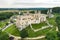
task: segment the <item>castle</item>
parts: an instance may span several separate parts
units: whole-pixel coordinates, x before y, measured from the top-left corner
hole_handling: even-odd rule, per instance
[[[30,13],[29,12],[28,10],[26,14],[25,13],[22,15],[18,15],[16,21],[16,25],[19,30],[21,30],[25,28],[31,24],[42,23],[40,22],[46,21],[46,19],[47,15],[45,14],[41,14],[40,10],[37,14],[36,10],[34,14]]]
[[[23,14],[23,15],[17,15],[15,20],[17,21],[15,23],[17,27],[20,31],[27,27],[31,24],[37,24],[43,22],[47,20],[46,17],[49,16],[50,18],[50,15],[44,14],[42,14],[40,10],[34,10],[34,14],[29,12],[33,10],[28,10],[24,13]],[[19,14],[22,12],[20,10]],[[24,12],[24,11],[23,10],[23,12]]]

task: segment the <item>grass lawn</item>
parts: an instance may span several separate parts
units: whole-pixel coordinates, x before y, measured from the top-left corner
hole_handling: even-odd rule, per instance
[[[1,28],[5,26],[6,24],[7,22],[8,24],[9,19],[5,19],[7,20],[0,21],[0,26]]]
[[[53,26],[52,30],[56,30],[57,25],[55,21],[56,19],[56,17],[60,16],[60,14],[56,13],[55,13],[53,18],[48,18],[46,19],[50,22],[49,23],[53,25]]]
[[[54,13],[55,17],[60,16],[60,13]]]
[[[46,19],[48,20],[50,24],[55,25],[56,25],[55,18],[50,18]]]
[[[54,13],[55,17],[51,18],[47,18],[47,19],[49,22],[51,24],[55,27],[52,28],[47,28],[43,30],[41,30],[37,32],[35,32],[32,30],[31,29],[29,26],[26,28],[25,29],[28,34],[28,37],[35,37],[43,35],[47,35],[45,34],[47,33],[51,30],[49,29],[52,29],[54,32],[56,28],[56,24],[55,20],[57,16],[58,16],[58,13],[56,17],[56,13],[55,15]],[[7,32],[11,34],[16,36],[20,36],[20,34],[21,32],[17,29],[15,25],[13,25],[11,26],[5,30]],[[33,28],[37,29],[43,27],[41,26],[45,26],[48,25],[44,22],[45,23],[33,24],[32,23]],[[24,33],[23,35],[25,35]],[[44,39],[43,38],[43,40],[44,40]]]
[[[44,35],[49,32],[49,30],[52,28],[49,28],[42,30],[36,32],[32,31],[30,27],[28,27],[26,28],[28,35],[28,37],[35,37],[39,36]]]
[[[13,25],[11,26],[4,31],[7,32],[15,36],[20,36],[20,32],[19,31],[16,27],[17,26]]]
[[[30,27],[28,27],[25,29],[28,34],[28,37],[35,37],[39,36],[44,35],[47,33],[48,33],[48,31],[52,28],[46,28],[48,29],[41,30],[37,32],[32,31]],[[21,32],[17,29],[15,25],[13,25],[11,26],[4,31],[7,32],[15,36],[20,36],[20,34]],[[23,35],[25,35],[24,33]]]
[[[0,28],[4,27],[6,25],[5,22],[1,22],[0,20]]]
[[[35,32],[32,30],[31,29],[29,26],[25,29],[27,31],[28,35],[28,37],[35,37],[43,35],[47,35],[45,34],[48,33],[51,28],[46,28],[48,29],[41,30],[37,32]],[[5,30],[7,32],[15,36],[20,36],[20,34],[21,32],[17,29],[15,25],[13,25],[11,26]],[[44,22],[45,23],[36,24],[32,24],[33,28],[38,29],[36,28],[41,28],[41,26],[45,26],[48,25]],[[23,33],[23,35],[24,35],[24,34]]]
[[[48,18],[49,23],[53,25],[53,27],[51,28],[46,28],[48,29],[41,30],[37,32],[32,31],[30,28],[31,27],[27,27],[26,29],[28,33],[29,37],[34,37],[42,35],[46,35],[46,32],[47,34],[50,30],[51,29],[51,31],[55,31],[56,29],[56,24],[55,20],[58,15],[59,17],[59,14],[54,14],[54,17],[52,18]],[[44,23],[39,23],[41,24],[32,24],[33,28],[40,28],[42,26],[46,26],[48,24]]]
[[[47,26],[47,23],[43,22],[42,23],[36,24],[32,24],[32,26],[34,29],[38,29],[42,27],[43,26]]]
[[[47,18],[47,19],[49,22],[51,24],[55,26],[56,26],[56,21],[55,23],[56,17],[60,16],[60,14],[56,13],[54,13],[54,17],[52,18]]]

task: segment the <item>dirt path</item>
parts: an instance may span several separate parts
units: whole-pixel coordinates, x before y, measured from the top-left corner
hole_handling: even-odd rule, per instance
[[[53,25],[52,25],[47,21],[46,20],[47,26],[42,26],[42,27],[38,29],[34,29],[30,23],[30,27],[32,31],[33,30],[35,32],[39,31],[40,30],[47,29],[45,28],[53,27]]]
[[[14,24],[12,23],[11,23],[8,25],[3,28],[2,27],[2,31],[3,31],[12,25]]]
[[[41,36],[30,38],[24,38],[24,39],[28,40],[31,39],[29,40],[33,39],[31,40],[36,39],[34,40],[38,39],[41,39],[46,37],[43,35]],[[10,34],[9,35],[10,37],[14,37],[14,40],[17,40],[22,38],[20,37],[14,36]]]
[[[58,27],[56,27],[56,31],[58,31]]]

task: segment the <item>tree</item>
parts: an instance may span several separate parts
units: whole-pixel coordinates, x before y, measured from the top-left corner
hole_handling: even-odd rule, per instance
[[[28,37],[28,34],[26,29],[23,29],[20,34],[22,38]]]
[[[2,32],[0,29],[0,40],[9,40],[9,36],[6,32]]]
[[[55,20],[58,27],[59,32],[60,30],[60,16],[56,17],[56,20]]]
[[[58,40],[60,40],[60,32],[57,32]]]
[[[0,14],[0,20],[3,20],[8,19],[14,14],[10,12],[3,12],[1,13]]]
[[[49,10],[41,10],[41,13],[47,14],[47,11]]]
[[[53,9],[53,13],[60,13],[60,7],[54,7]]]
[[[21,30],[20,37],[21,35],[21,40],[24,40],[24,38],[28,37],[28,34],[26,29],[22,29],[24,30]]]
[[[28,12],[34,14],[36,12],[33,11]]]
[[[57,33],[55,31],[53,32],[54,31],[47,33],[45,38],[48,40],[57,40],[58,38],[57,37]]]
[[[23,15],[23,12],[21,12],[20,15]]]

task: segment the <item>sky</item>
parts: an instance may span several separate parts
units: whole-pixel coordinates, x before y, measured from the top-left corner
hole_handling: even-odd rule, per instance
[[[0,0],[0,8],[38,8],[36,7],[41,8],[49,8],[56,7],[60,7],[60,0]]]

